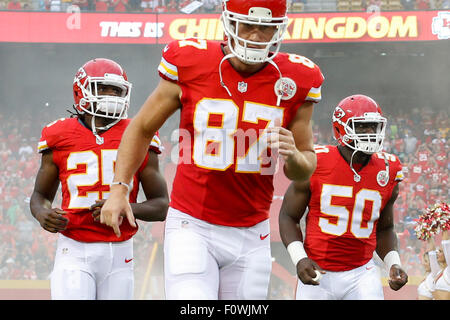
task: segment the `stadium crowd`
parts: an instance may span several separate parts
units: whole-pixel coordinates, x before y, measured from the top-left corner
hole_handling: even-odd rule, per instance
[[[46,280],[52,268],[57,235],[44,231],[32,216],[29,210],[29,197],[32,192],[33,184],[40,162],[40,156],[35,150],[42,126],[52,121],[53,113],[33,112],[18,115],[0,108],[0,188],[0,279],[17,280],[33,279]],[[420,258],[425,250],[425,244],[416,237],[414,230],[415,224],[414,220],[425,208],[439,200],[448,203],[450,198],[448,186],[450,164],[449,159],[449,134],[450,126],[448,109],[438,110],[414,108],[411,112],[386,113],[389,120],[385,143],[385,151],[398,155],[404,165],[405,179],[401,184],[401,192],[396,203],[395,221],[399,240],[400,254],[405,268],[410,276],[421,276],[425,271]],[[162,240],[162,224],[156,224],[140,222],[140,229],[134,241],[136,256],[135,269],[137,290],[141,290],[155,242],[160,244]],[[160,157],[161,169],[170,187],[174,174],[172,162],[172,144],[170,135],[163,135],[162,139],[165,150]],[[320,145],[333,143],[329,125],[329,117],[322,116],[314,125],[315,142]],[[271,298],[282,299],[287,295],[285,286],[275,281],[272,286],[276,286]],[[147,285],[161,287],[163,279],[153,278]],[[160,273],[155,265],[152,273]],[[156,253],[161,254],[162,248],[160,246]],[[60,203],[59,195],[54,204]],[[156,299],[163,296],[151,296]]]
[[[195,5],[190,8],[197,13],[221,13],[221,0],[109,0],[0,0],[0,10],[50,11],[58,12],[70,10],[74,10],[72,6],[76,6],[83,12],[136,12],[170,13],[185,12],[182,10],[194,2],[198,3],[199,7]],[[289,11],[293,12],[314,11],[344,11],[405,10],[417,10],[450,9],[450,0],[358,0],[291,0],[289,3]]]

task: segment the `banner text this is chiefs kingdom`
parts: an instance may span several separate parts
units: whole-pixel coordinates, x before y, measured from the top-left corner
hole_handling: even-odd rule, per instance
[[[12,12],[2,11],[0,15],[0,42],[55,43],[118,43],[141,44],[163,44],[176,40],[193,37],[211,40],[223,40],[223,28],[218,14],[134,14],[88,13],[22,12]],[[450,11],[409,11],[407,12],[388,12],[368,13],[362,12],[342,13],[308,13],[290,14],[285,43],[304,42],[362,42],[385,41],[419,41],[442,40],[450,38]]]

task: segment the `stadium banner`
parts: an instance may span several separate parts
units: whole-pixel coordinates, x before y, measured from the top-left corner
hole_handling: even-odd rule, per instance
[[[53,43],[90,43],[165,44],[171,41],[191,37],[196,37],[211,40],[223,40],[223,28],[218,14],[136,14],[90,13],[74,12],[70,13],[50,12],[24,12],[0,11],[0,42]],[[450,11],[399,11],[370,13],[362,12],[311,13],[291,13],[285,40],[288,43],[365,42],[388,41],[430,41],[450,38]]]

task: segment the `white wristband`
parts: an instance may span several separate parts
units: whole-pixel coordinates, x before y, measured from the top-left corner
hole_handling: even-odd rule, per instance
[[[307,255],[304,249],[303,243],[300,241],[293,241],[287,246],[287,250],[289,254],[294,265],[295,266],[297,266],[297,264],[301,259],[306,258],[307,258]]]
[[[401,266],[401,262],[400,257],[397,251],[393,250],[386,254],[383,260],[388,271],[391,269],[392,265],[396,264],[400,266]]]
[[[122,185],[126,187],[128,192],[132,191],[131,190],[131,188],[130,184],[129,184],[122,182],[118,181],[120,182],[113,182],[109,185],[111,186],[116,185]]]

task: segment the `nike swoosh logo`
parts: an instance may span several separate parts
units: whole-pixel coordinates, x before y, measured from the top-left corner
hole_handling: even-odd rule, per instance
[[[260,234],[260,238],[261,240],[265,240],[269,235],[271,233],[269,233],[265,235]]]
[[[125,258],[125,263],[128,263],[132,261],[133,259],[134,258],[128,259]]]
[[[366,267],[366,270],[370,270],[374,267],[372,266],[368,267]]]

